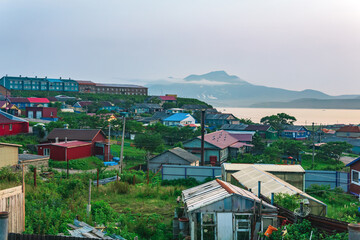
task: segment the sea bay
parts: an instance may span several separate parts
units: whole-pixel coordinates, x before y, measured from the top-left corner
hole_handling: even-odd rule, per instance
[[[320,124],[324,125],[331,124],[360,124],[360,110],[348,109],[311,109],[289,108],[239,108],[217,107],[216,109],[221,112],[226,113],[231,113],[235,116],[239,118],[246,118],[251,119],[254,123],[259,123],[262,117],[271,115],[279,113],[285,113],[290,115],[296,117],[297,121],[296,120],[295,125],[309,125],[313,122],[318,125]]]

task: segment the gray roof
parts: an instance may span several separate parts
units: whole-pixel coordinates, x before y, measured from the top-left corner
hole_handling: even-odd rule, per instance
[[[249,125],[243,124],[224,124],[221,128],[221,130],[234,130],[241,131],[245,130],[248,126]]]
[[[25,161],[43,160],[48,160],[49,158],[49,156],[38,155],[32,154],[18,154],[18,157],[20,162]]]
[[[148,108],[155,109],[159,109],[163,108],[158,104],[146,103],[139,103],[134,105],[133,104],[133,108]]]
[[[299,131],[303,128],[305,128],[307,130],[304,126],[294,125],[283,125],[284,130],[293,131]]]
[[[346,142],[352,145],[352,146],[356,146],[359,147],[360,145],[360,139],[349,138],[345,138],[333,136],[328,136],[330,137],[326,137],[321,140],[321,142],[325,143],[334,142]]]
[[[176,147],[172,149],[167,150],[170,152],[187,161],[191,163],[199,160],[199,158],[193,154],[181,148],[177,147]]]
[[[235,118],[236,117],[232,115],[234,114],[223,113],[219,113],[213,114],[214,113],[209,113],[208,115],[207,113],[205,119],[208,120],[213,120],[226,119],[230,117],[231,116]]]

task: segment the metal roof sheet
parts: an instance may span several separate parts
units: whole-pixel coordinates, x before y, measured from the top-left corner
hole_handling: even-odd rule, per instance
[[[248,189],[250,189],[254,192],[258,192],[258,182],[261,181],[261,194],[269,198],[271,197],[271,193],[281,193],[293,195],[298,193],[299,195],[312,200],[326,206],[326,204],[320,201],[297,188],[272,174],[265,171],[261,170],[254,166],[249,167],[232,174],[233,177],[242,185]]]
[[[288,165],[268,164],[255,164],[237,163],[225,163],[222,165],[226,172],[227,171],[238,171],[242,170],[251,166],[254,166],[259,169],[264,171],[273,172],[294,172],[305,173],[305,171],[302,167],[301,165]]]
[[[189,212],[197,209],[211,204],[218,201],[222,200],[235,194],[253,201],[260,202],[260,200],[257,196],[252,193],[248,191],[235,186],[231,184],[217,179],[186,190],[182,191],[183,201],[186,205]],[[264,202],[263,201],[263,205],[268,208],[277,209],[273,206]]]
[[[223,149],[237,142],[238,142],[238,140],[230,134],[227,132],[223,130],[222,130],[207,134],[204,136],[204,140],[208,143],[213,145],[221,149]],[[201,139],[200,135],[198,138]]]
[[[181,121],[187,118],[192,117],[189,113],[176,113],[172,115],[167,118],[166,118],[162,121]]]

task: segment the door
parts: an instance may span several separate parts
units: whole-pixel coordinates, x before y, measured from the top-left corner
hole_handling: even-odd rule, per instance
[[[40,111],[36,111],[36,118],[39,119],[42,117],[42,112]]]
[[[33,111],[28,111],[28,118],[33,118]]]
[[[224,240],[233,239],[233,226],[232,222],[233,218],[233,214],[231,212],[229,213],[217,213],[217,218],[218,236],[218,240]]]

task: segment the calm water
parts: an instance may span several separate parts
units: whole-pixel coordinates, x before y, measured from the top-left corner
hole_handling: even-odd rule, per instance
[[[349,124],[360,124],[360,110],[334,109],[304,109],[282,108],[224,108],[218,107],[217,110],[224,113],[231,113],[239,118],[250,118],[254,122],[259,123],[262,117],[284,112],[285,113],[296,117],[297,121],[296,120],[295,124],[300,125],[309,125],[313,122],[316,124],[334,124],[338,123]]]

